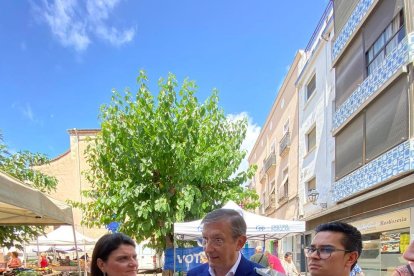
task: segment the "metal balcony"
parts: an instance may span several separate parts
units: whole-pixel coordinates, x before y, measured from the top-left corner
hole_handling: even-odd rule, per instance
[[[286,132],[285,134],[279,143],[279,155],[281,156],[285,154],[288,150],[290,146],[291,141],[290,136],[290,132]]]
[[[266,159],[263,164],[263,169],[266,174],[271,167],[276,165],[276,155],[273,151]]]

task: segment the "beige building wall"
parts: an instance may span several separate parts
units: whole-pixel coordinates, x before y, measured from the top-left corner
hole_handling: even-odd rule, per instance
[[[73,129],[68,131],[70,140],[70,147],[68,151],[57,157],[51,160],[49,164],[37,167],[35,169],[48,175],[56,177],[58,181],[56,191],[51,193],[52,197],[62,201],[70,200],[75,201],[82,202],[86,199],[81,196],[81,191],[90,188],[90,183],[87,182],[82,172],[90,169],[86,162],[85,151],[88,144],[87,139],[88,137],[93,138],[100,131],[95,129],[85,129],[79,130]],[[81,225],[82,215],[82,211],[77,208],[73,208],[73,212],[75,227],[77,231],[89,237],[97,238],[108,232],[105,228],[97,229],[98,228],[90,229]]]
[[[261,206],[258,213],[271,217],[288,220],[293,219],[298,219],[299,214],[298,203],[299,205],[298,194],[298,97],[295,84],[303,56],[303,52],[298,52],[295,57],[284,81],[278,93],[275,101],[258,138],[249,156],[248,160],[250,165],[256,164],[258,168],[251,184],[260,196]],[[284,139],[290,140],[286,147],[282,146]]]

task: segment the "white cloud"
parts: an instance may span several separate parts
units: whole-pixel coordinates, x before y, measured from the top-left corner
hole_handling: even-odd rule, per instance
[[[110,18],[111,13],[119,2],[119,0],[90,0],[86,1],[70,0],[43,0],[41,5],[32,4],[37,16],[50,27],[53,34],[63,46],[72,47],[79,52],[85,51],[92,42],[93,38],[95,37],[108,42],[113,45],[119,46],[132,41],[135,35],[135,28],[129,28],[121,30],[113,26],[109,26],[107,22]]]
[[[260,133],[261,129],[261,127],[254,123],[252,117],[250,117],[247,112],[242,112],[238,114],[230,114],[226,117],[230,120],[239,120],[245,118],[247,118],[248,123],[245,140],[243,142],[241,148],[242,150],[246,150],[247,153],[234,175],[237,175],[239,172],[247,170],[247,169],[249,165],[247,160],[250,153]]]
[[[13,103],[12,106],[12,108],[17,108],[25,119],[29,120],[32,123],[38,125],[43,126],[43,121],[37,118],[37,117],[33,111],[31,106],[28,102],[24,105],[22,105],[18,103]]]
[[[34,115],[30,104],[26,103],[26,105],[22,107],[21,108],[22,114],[23,114],[25,118],[29,119],[30,121],[34,121],[35,119],[34,120]]]

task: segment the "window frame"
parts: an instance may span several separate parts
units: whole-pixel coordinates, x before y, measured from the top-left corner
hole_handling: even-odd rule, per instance
[[[388,54],[394,50],[405,36],[406,35],[405,24],[404,19],[405,21],[404,9],[401,9],[398,13],[387,26],[383,31],[366,51],[365,53],[366,71],[366,75],[367,77],[371,75],[373,71],[375,71],[385,59]],[[388,47],[396,37],[397,39],[395,46],[390,49]],[[377,43],[381,41],[380,40],[384,39],[382,44],[377,50],[374,48],[378,47]],[[398,18],[399,24],[398,26],[394,31],[395,23]],[[391,33],[387,39],[387,33],[389,28],[391,28]],[[400,32],[404,33],[401,37]],[[374,65],[372,68],[369,66]]]
[[[306,190],[306,196],[305,196],[307,204],[308,203],[310,203],[309,198],[308,200],[308,195],[310,191],[314,189],[315,190],[316,190],[316,186],[317,184],[316,180],[316,176],[314,176],[310,178],[305,182]],[[313,186],[314,187],[310,188],[310,183],[311,183],[314,182]]]
[[[306,145],[307,153],[312,152],[316,147],[316,125],[313,125],[306,134]],[[309,143],[310,139],[309,140],[310,135],[313,131],[314,133],[314,144],[311,148]]]
[[[314,73],[310,79],[308,83],[307,81],[305,95],[305,103],[308,102],[311,97],[315,94],[316,90],[316,73]],[[313,87],[314,86],[312,90],[309,89],[311,83],[313,83]]]
[[[286,199],[289,197],[289,186],[288,188],[289,180],[289,169],[287,166],[282,172],[282,181],[279,187],[279,200]],[[283,192],[280,191],[283,190]]]

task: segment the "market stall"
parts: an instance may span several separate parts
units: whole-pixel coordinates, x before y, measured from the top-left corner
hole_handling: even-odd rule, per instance
[[[68,205],[52,198],[46,195],[40,191],[29,186],[23,183],[17,179],[0,171],[0,225],[72,225],[73,221],[72,208]]]
[[[256,240],[279,239],[291,234],[303,233],[305,230],[305,221],[282,220],[258,215],[244,210],[233,201],[229,201],[221,208],[226,209],[232,209],[240,212],[240,213],[245,219],[247,226],[247,238],[251,240]],[[201,219],[200,220],[178,223],[174,223],[174,235],[179,240],[194,240],[201,237],[202,228],[200,227]]]
[[[30,225],[73,225],[73,221],[72,208],[66,204],[50,197],[40,191],[29,186],[23,183],[19,180],[1,171],[0,172],[0,225],[5,226]],[[19,274],[26,275],[55,275],[60,272],[54,272],[49,268],[36,271],[23,268],[19,268],[12,271],[4,272],[10,275],[15,275]],[[72,226],[72,237],[76,234]],[[80,267],[76,270],[80,272]]]
[[[67,251],[87,251],[91,249],[96,242],[96,240],[81,234],[70,226],[63,225],[51,232],[44,236],[39,236],[38,239],[31,242],[30,245],[35,245],[40,247],[45,246],[55,254],[58,250],[62,252]],[[52,265],[54,270],[64,272],[77,271],[78,264],[83,272],[88,266],[87,260],[80,258],[76,257],[74,258],[70,258],[70,260],[55,260]],[[76,241],[72,234],[73,230],[75,233]]]

